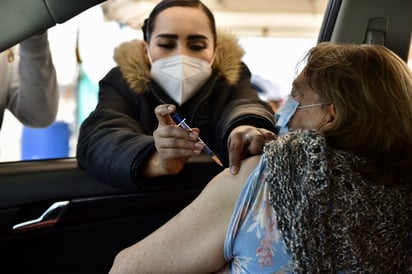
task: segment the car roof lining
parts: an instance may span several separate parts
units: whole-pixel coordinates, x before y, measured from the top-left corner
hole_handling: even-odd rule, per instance
[[[69,0],[6,0],[0,2],[0,11],[1,17],[0,31],[1,35],[0,44],[0,52],[37,33],[42,32],[55,25],[63,23],[85,10],[105,1],[103,0],[83,0],[79,1]]]
[[[391,5],[382,8],[379,2],[387,2],[387,0],[362,1],[356,0],[330,0],[324,18],[320,33],[318,38],[318,42],[326,41],[362,44],[372,41],[370,34],[377,30],[370,30],[378,25],[384,26],[383,33],[384,45],[392,50],[406,61],[408,60],[412,29],[412,18],[411,14],[412,6],[412,0],[391,0]],[[0,29],[1,36],[0,43],[0,52],[37,33],[43,32],[49,28],[65,22],[85,10],[106,1],[102,0],[83,0],[79,1],[57,0],[2,0],[0,4],[0,15],[1,20]],[[373,20],[383,22],[382,24],[375,24]],[[339,23],[345,22],[344,27]]]

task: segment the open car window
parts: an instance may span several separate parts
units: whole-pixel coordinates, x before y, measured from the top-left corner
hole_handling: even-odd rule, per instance
[[[55,123],[46,128],[35,129],[22,125],[10,112],[6,111],[0,136],[0,162],[75,157],[78,131],[81,123],[96,106],[98,91],[98,82],[115,64],[113,60],[113,49],[122,42],[134,39],[142,39],[141,24],[157,1],[140,1],[125,1],[117,0],[95,6],[62,24],[51,27],[48,31],[50,45],[58,79],[60,96],[58,112]],[[289,92],[291,83],[296,73],[296,64],[306,50],[316,44],[327,0],[311,1],[297,1],[301,4],[281,1],[275,5],[261,0],[264,5],[257,5],[254,12],[250,13],[249,1],[240,1],[228,1],[224,6],[211,1],[204,1],[215,13],[217,26],[235,33],[245,50],[244,60],[254,75],[272,84],[276,96],[285,97]],[[128,2],[132,4],[128,9],[120,4]],[[265,62],[269,54],[272,62]],[[269,98],[262,95],[263,99]],[[236,22],[247,22],[242,24]]]
[[[75,157],[78,131],[80,125],[97,103],[98,82],[115,64],[112,57],[114,48],[122,42],[142,37],[140,29],[142,23],[154,5],[154,1],[137,1],[113,0],[93,7],[70,19],[68,15],[58,9],[56,22],[50,21],[42,24],[53,26],[48,30],[50,44],[58,78],[60,95],[59,108],[55,123],[47,128],[35,129],[23,126],[10,112],[6,111],[0,133],[0,162]],[[367,7],[359,6],[358,14],[349,14],[335,17],[338,8],[345,9],[345,5],[352,2],[346,0],[341,8],[341,0],[293,1],[284,0],[275,3],[259,0],[263,5],[257,4],[251,9],[246,0],[240,1],[225,1],[224,5],[218,1],[204,1],[215,13],[217,26],[225,28],[236,34],[245,50],[244,60],[254,74],[265,81],[269,81],[276,96],[285,97],[289,92],[291,83],[296,74],[296,64],[306,51],[318,42],[326,40],[344,41],[350,39],[357,43],[363,42],[365,34],[360,31],[355,38],[350,37],[354,32],[355,27],[331,31],[339,21],[349,21],[360,26],[368,26],[372,41],[381,39],[380,33],[385,29],[398,31],[389,35],[385,39],[400,37],[411,38],[406,35],[410,29],[406,28],[401,30],[394,25],[403,21],[400,19],[382,23],[378,16],[372,20],[356,21],[348,17],[361,15]],[[404,47],[409,47],[408,43],[393,44],[405,52]],[[324,12],[328,4],[332,6],[324,19]],[[411,53],[409,49],[408,63],[412,68]],[[398,12],[396,4],[391,9]],[[266,62],[269,54],[272,61]],[[386,12],[378,9],[377,14]],[[265,94],[260,98],[269,99]]]
[[[116,0],[97,5],[68,20],[68,15],[64,14],[59,17],[62,23],[49,28],[49,40],[58,78],[60,95],[59,108],[55,123],[46,128],[36,129],[23,126],[10,112],[6,111],[0,136],[0,162],[75,157],[78,131],[80,125],[97,103],[98,82],[115,64],[112,57],[114,48],[122,42],[137,38],[142,40],[141,25],[154,5],[154,1],[138,1]],[[270,82],[276,96],[285,97],[289,92],[291,82],[296,75],[296,64],[307,50],[318,42],[330,40],[339,42],[351,39],[356,43],[366,42],[362,28],[369,28],[368,34],[372,42],[380,41],[384,29],[399,29],[386,37],[389,45],[400,51],[411,65],[411,56],[406,56],[409,47],[408,43],[392,43],[392,36],[409,38],[404,34],[411,33],[409,28],[400,29],[396,25],[403,21],[397,18],[391,19],[391,24],[377,17],[363,21],[344,18],[343,16],[361,17],[365,7],[360,6],[358,14],[345,15],[335,18],[334,13],[339,9],[343,9],[341,0],[292,1],[266,2],[251,9],[247,0],[240,1],[227,1],[223,4],[215,1],[204,1],[215,12],[216,22],[219,27],[228,29],[237,35],[245,51],[244,60],[254,74]],[[343,28],[330,32],[339,20],[348,21],[359,26],[359,34],[353,34],[354,38],[348,38],[355,32]],[[330,7],[330,12],[324,19],[324,10]],[[263,62],[270,53],[270,62]],[[378,9],[377,14],[385,12]],[[396,10],[396,5],[390,9]],[[269,97],[261,96],[264,100]],[[242,20],[247,15],[247,20]]]

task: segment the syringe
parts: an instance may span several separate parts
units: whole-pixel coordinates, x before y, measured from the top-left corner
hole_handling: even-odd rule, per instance
[[[200,137],[198,137],[198,141],[204,144],[204,150],[207,154],[211,156],[214,161],[219,165],[223,167],[223,165],[219,158],[214,154],[214,153],[206,144]],[[188,130],[192,130],[190,126],[188,126],[184,119],[183,119],[176,113],[172,113],[171,116],[177,125],[183,128]]]

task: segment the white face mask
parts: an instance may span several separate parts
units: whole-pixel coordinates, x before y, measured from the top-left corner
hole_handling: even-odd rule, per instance
[[[151,74],[153,78],[165,91],[173,99],[180,105],[182,104],[192,97],[199,88],[208,80],[212,73],[211,64],[203,60],[183,55],[171,56],[173,57],[160,58],[152,63]]]

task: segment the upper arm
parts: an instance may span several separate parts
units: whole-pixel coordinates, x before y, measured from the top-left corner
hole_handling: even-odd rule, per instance
[[[134,273],[146,273],[150,272],[159,273],[209,273],[217,270],[225,264],[223,250],[226,233],[237,198],[246,180],[259,161],[259,157],[252,157],[242,164],[239,174],[235,176],[231,175],[227,169],[215,177],[195,200],[167,223],[143,240],[121,252],[116,258],[112,273],[124,273],[128,270]]]

